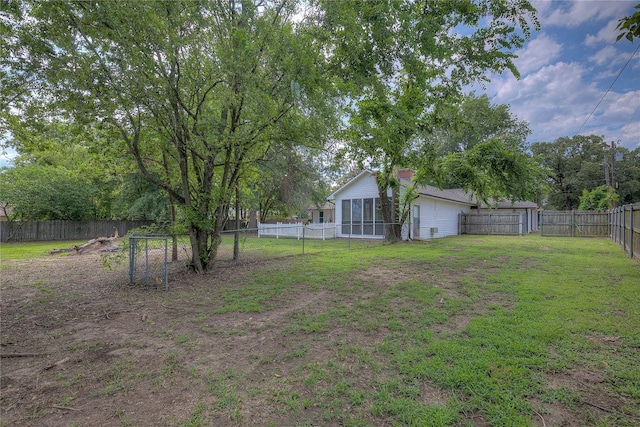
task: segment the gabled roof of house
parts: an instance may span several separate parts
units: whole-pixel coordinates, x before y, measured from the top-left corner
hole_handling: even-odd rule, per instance
[[[373,175],[374,173],[373,171],[366,169],[365,169],[352,178],[346,183],[341,186],[328,196],[327,195],[327,200],[335,200],[336,196],[336,194],[342,191],[353,184],[353,183],[357,181],[363,176],[367,174],[367,173]]]
[[[477,201],[474,195],[462,189],[440,189],[433,186],[426,185],[418,187],[418,193],[421,195],[459,203],[483,209],[487,209],[487,205]],[[522,202],[500,201],[496,203],[490,203],[491,208],[504,209],[512,209],[537,208],[537,203],[526,201]],[[329,200],[335,200],[337,194],[355,183],[365,174],[374,174],[372,170],[365,169],[336,190],[326,198]],[[404,178],[400,181],[407,185],[411,184],[410,180]]]
[[[490,203],[490,207],[493,209],[535,209],[539,207],[535,202],[527,201],[518,201],[514,202],[510,201],[500,201],[496,203]],[[488,209],[487,205],[481,202],[478,206],[479,209]]]
[[[331,210],[335,209],[335,205],[334,204],[330,202],[326,202],[321,206],[314,205],[310,205],[307,209],[307,211],[312,210]]]

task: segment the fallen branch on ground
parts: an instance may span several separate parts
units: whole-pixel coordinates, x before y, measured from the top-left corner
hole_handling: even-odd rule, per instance
[[[0,358],[9,358],[28,357],[38,357],[45,356],[48,354],[46,353],[2,353],[4,354],[0,354]]]
[[[49,370],[55,367],[63,364],[70,360],[69,356],[65,358],[56,362],[55,363],[44,368],[43,367],[43,371],[45,370]]]

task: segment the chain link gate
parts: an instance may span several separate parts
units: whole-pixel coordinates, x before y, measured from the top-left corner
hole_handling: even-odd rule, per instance
[[[133,235],[129,237],[129,274],[130,284],[139,284],[157,289],[163,285],[166,292],[168,289],[168,236],[141,235],[141,236]]]

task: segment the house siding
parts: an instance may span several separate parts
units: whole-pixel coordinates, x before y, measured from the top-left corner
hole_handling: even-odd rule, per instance
[[[325,209],[321,210],[315,210],[311,212],[311,222],[314,223],[320,223],[320,212],[324,213],[323,214],[323,223],[333,223],[333,219],[334,213],[333,209]]]
[[[470,205],[452,202],[424,196],[420,196],[414,204],[420,206],[420,237],[411,237],[420,240],[424,240],[454,235],[458,235],[458,214],[462,212],[466,213],[470,213]],[[437,228],[437,233],[431,234],[431,228]]]

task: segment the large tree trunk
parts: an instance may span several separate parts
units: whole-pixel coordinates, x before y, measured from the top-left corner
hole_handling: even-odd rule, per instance
[[[397,188],[391,186],[390,178],[386,174],[376,173],[376,181],[378,188],[380,200],[380,206],[383,219],[385,226],[385,240],[389,242],[395,242],[402,239],[402,225],[398,223],[397,213],[399,197]],[[388,196],[388,188],[392,188],[392,192],[391,197]]]

